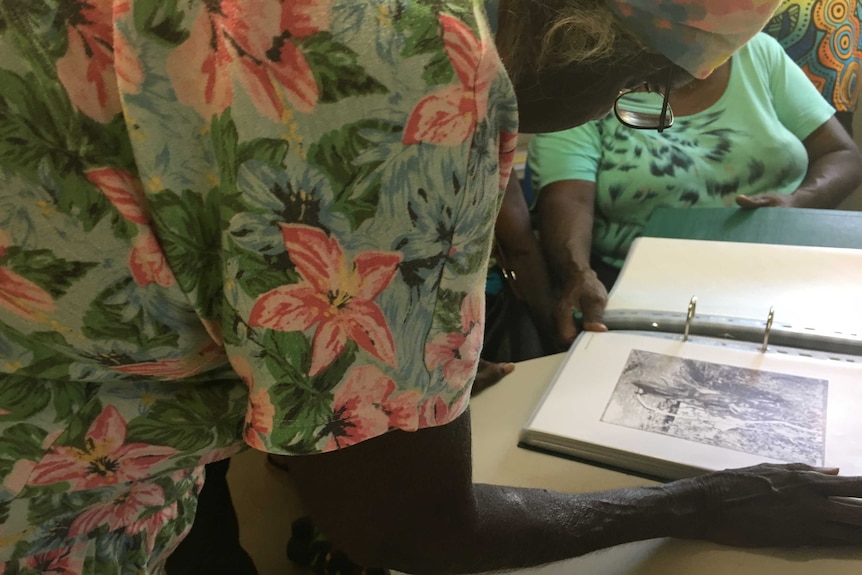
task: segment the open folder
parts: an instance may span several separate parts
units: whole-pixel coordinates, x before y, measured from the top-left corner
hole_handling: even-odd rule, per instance
[[[771,462],[802,462],[817,466],[836,466],[847,474],[862,474],[862,250],[652,238],[640,238],[634,243],[618,281],[610,295],[605,318],[609,333],[581,333],[521,434],[521,444],[659,478],[675,479],[706,471]]]

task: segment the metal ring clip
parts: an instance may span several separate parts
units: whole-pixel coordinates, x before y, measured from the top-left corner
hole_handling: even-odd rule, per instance
[[[693,295],[688,305],[687,315],[685,325],[684,327],[683,342],[687,341],[689,338],[690,327],[696,313],[697,297]]]
[[[767,350],[769,337],[770,335],[774,320],[774,307],[771,307],[768,316],[765,329],[763,343],[761,348],[761,352],[766,352]]]

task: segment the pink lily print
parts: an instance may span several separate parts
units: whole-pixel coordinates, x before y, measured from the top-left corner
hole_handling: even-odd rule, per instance
[[[122,217],[137,226],[138,231],[129,254],[129,267],[133,278],[138,285],[144,286],[154,283],[163,287],[172,287],[176,280],[155,235],[149,225],[150,220],[146,210],[145,194],[139,178],[124,170],[106,167],[86,171],[86,178],[99,189],[117,210]]]
[[[55,311],[55,302],[50,293],[7,267],[0,266],[0,310],[6,310],[18,316],[28,320],[37,320],[48,312]],[[0,229],[0,259],[4,256],[11,243],[11,238],[4,231]]]
[[[145,196],[143,186],[139,179],[129,172],[124,170],[106,167],[89,170],[85,172],[86,178],[100,190],[117,210],[124,219],[139,225],[149,225],[149,218],[146,212]]]
[[[21,317],[28,320],[38,320],[43,313],[55,311],[55,303],[51,295],[39,286],[7,268],[0,267],[0,309],[4,309]]]
[[[165,499],[163,490],[159,485],[152,483],[135,483],[128,490],[111,500],[101,504],[93,505],[75,518],[69,529],[69,537],[76,537],[86,535],[102,525],[106,525],[109,531],[132,525],[142,513],[151,509],[164,507]]]
[[[141,229],[140,233],[135,237],[129,256],[129,265],[133,278],[138,285],[144,286],[154,283],[163,287],[172,287],[175,283],[175,277],[155,236],[148,227]]]
[[[189,38],[170,55],[167,63],[169,76],[180,101],[191,106],[204,118],[223,112],[233,101],[233,77],[237,77],[257,109],[274,121],[281,121],[287,102],[297,111],[307,113],[314,110],[319,98],[319,89],[309,64],[297,42],[327,29],[331,18],[331,0],[294,0],[289,2],[217,0],[208,2],[193,24]]]
[[[18,493],[24,488],[37,462],[27,459],[18,459],[14,464],[11,470],[2,481],[2,486],[11,493]]]
[[[316,326],[313,339],[310,375],[316,375],[331,364],[344,349],[349,340],[355,341],[360,348],[389,365],[395,365],[396,359],[393,338],[382,311],[374,301],[391,281],[401,260],[400,254],[390,252],[368,251],[360,253],[349,263],[338,240],[330,237],[320,229],[304,225],[280,224],[286,251],[302,279],[298,284],[281,286],[265,293],[258,298],[251,311],[248,325],[283,331],[304,331]]]
[[[414,108],[410,116],[402,139],[404,144],[429,143],[447,146],[456,146],[466,141],[473,133],[477,124],[485,118],[487,111],[489,88],[497,73],[497,62],[493,47],[475,37],[471,29],[459,19],[442,13],[439,18],[443,33],[444,47],[457,76],[457,82],[441,89],[421,100]]]
[[[275,408],[271,402],[269,393],[266,388],[255,389],[254,382],[254,374],[251,366],[246,359],[240,356],[231,356],[230,361],[235,371],[249,388],[249,397],[245,420],[243,437],[247,444],[253,448],[262,451],[267,451],[263,438],[271,434],[275,415]]]
[[[211,341],[192,355],[177,359],[166,359],[158,361],[137,363],[115,366],[111,368],[115,371],[127,374],[145,376],[168,380],[174,380],[190,377],[222,363],[225,356],[224,349]]]
[[[136,521],[128,525],[125,529],[126,533],[133,535],[145,532],[147,541],[147,550],[151,555],[155,549],[156,539],[161,530],[171,521],[179,517],[178,506],[176,500],[169,505],[152,514],[141,520]]]
[[[514,159],[518,137],[518,132],[500,132],[499,155],[499,171],[500,175],[499,190],[505,190],[510,178],[514,163]]]
[[[460,332],[438,334],[432,341],[426,344],[426,364],[431,371],[441,367],[443,376],[448,385],[454,389],[463,388],[475,374],[483,339],[484,323],[482,315],[482,303],[479,296],[475,294],[468,294],[462,301],[460,313],[461,325]]]
[[[124,49],[115,57],[115,42],[118,48],[125,48],[125,40],[118,34],[114,34],[113,21],[115,10],[118,15],[130,9],[129,2],[116,3],[111,0],[72,1],[67,26],[68,51],[57,61],[57,74],[73,105],[87,116],[101,123],[108,123],[121,109],[115,65],[115,59],[121,62],[121,78],[125,89],[133,93],[137,91],[143,78],[142,70],[132,51]]]
[[[244,427],[243,438],[249,446],[260,451],[268,451],[264,439],[272,433],[275,416],[275,408],[271,402],[269,392],[265,387],[250,392]]]
[[[76,575],[83,572],[87,547],[87,543],[85,542],[70,547],[62,548],[30,556],[24,562],[29,573],[30,571],[41,574],[62,575]]]
[[[441,395],[429,398],[422,406],[421,411],[421,426],[424,428],[444,425],[453,421],[462,414],[468,405],[470,397],[470,391],[465,389],[455,402],[450,407],[446,402]]]
[[[333,435],[324,451],[329,451],[349,446],[380,435],[394,429],[414,431],[418,428],[419,418],[418,405],[422,398],[421,393],[417,390],[395,393],[396,386],[393,380],[387,377],[375,366],[352,367],[342,384],[335,390],[333,408],[335,420],[325,428]]]
[[[47,485],[59,482],[69,482],[73,490],[89,489],[138,480],[148,477],[152,467],[176,453],[173,448],[139,443],[125,444],[127,426],[119,411],[113,406],[107,406],[87,430],[83,449],[70,446],[54,446],[34,468],[29,483],[33,485]]]

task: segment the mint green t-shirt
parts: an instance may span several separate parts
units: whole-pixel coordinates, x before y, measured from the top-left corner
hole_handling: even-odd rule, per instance
[[[672,128],[662,132],[630,129],[619,123],[614,114],[573,129],[533,137],[528,151],[536,190],[560,180],[584,180],[597,183],[592,244],[593,253],[610,265],[620,266],[633,240],[638,237],[652,212],[659,207],[723,207],[735,205],[734,199],[737,194],[793,193],[807,174],[808,156],[802,141],[835,113],[797,65],[788,58],[776,40],[760,33],[734,56],[727,90],[714,105],[699,113],[677,118]]]

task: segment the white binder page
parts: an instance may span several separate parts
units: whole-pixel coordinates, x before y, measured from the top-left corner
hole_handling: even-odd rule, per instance
[[[775,322],[786,326],[862,336],[862,250],[655,238],[643,237],[634,242],[616,286],[611,292],[607,311],[630,310],[685,313],[691,297],[697,296],[697,316],[710,315],[766,321],[771,306],[775,308]]]
[[[525,440],[538,436],[547,448],[665,477],[683,476],[677,469],[712,470],[745,466],[763,462],[802,462],[817,466],[837,466],[847,475],[862,474],[862,418],[862,365],[728,348],[669,339],[610,332],[584,334],[577,343],[530,422],[525,426]]]

